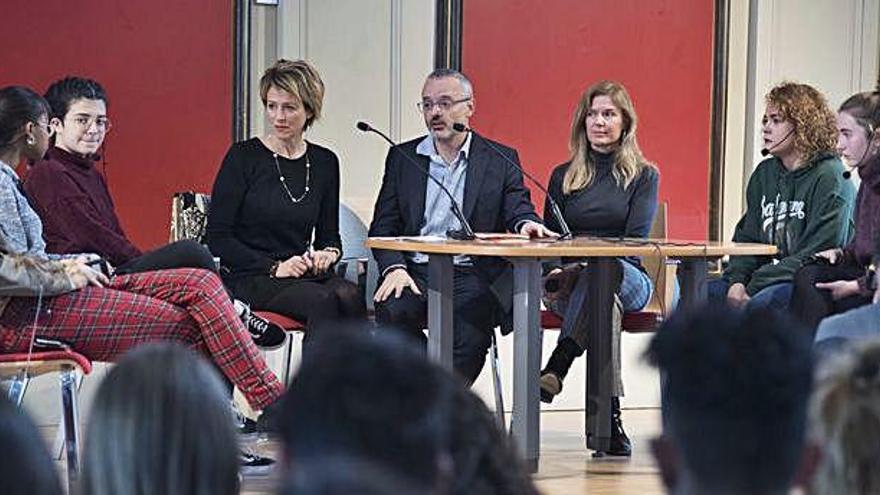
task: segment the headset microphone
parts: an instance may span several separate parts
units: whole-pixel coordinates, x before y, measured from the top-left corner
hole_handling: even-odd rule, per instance
[[[765,157],[771,154],[771,152],[784,143],[791,135],[795,131],[794,127],[777,143],[769,147],[764,148],[760,150],[761,155]]]
[[[858,168],[862,163],[864,161],[871,146],[870,140],[867,144],[862,156],[857,163],[851,166],[845,165],[848,170],[844,171],[842,175],[844,179],[849,179],[852,175],[852,171]],[[870,130],[870,133],[873,134],[873,130]]]

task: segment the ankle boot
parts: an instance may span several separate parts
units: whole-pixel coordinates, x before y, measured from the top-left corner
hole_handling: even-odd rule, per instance
[[[547,363],[546,367],[542,370],[540,379],[541,393],[541,401],[547,403],[552,402],[553,398],[561,392],[562,388],[562,383],[567,373],[575,358],[583,352],[571,338],[566,338],[558,343]]]
[[[631,442],[623,428],[621,416],[619,397],[612,397],[612,418],[611,431],[609,447],[607,454],[617,456],[631,456],[632,449]]]

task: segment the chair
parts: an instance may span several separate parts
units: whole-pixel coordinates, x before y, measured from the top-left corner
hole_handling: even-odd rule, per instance
[[[357,284],[365,301],[368,311],[372,312],[375,308],[372,296],[376,290],[378,278],[378,266],[370,251],[365,245],[368,235],[368,229],[366,225],[354,211],[345,204],[340,204],[339,221],[339,227],[342,244],[343,257],[337,265],[337,274]]]
[[[654,332],[665,317],[673,311],[674,285],[677,263],[664,256],[652,255],[642,257],[642,264],[654,284],[655,289],[648,304],[643,310],[623,313],[621,327],[621,332],[634,333],[645,333]],[[496,417],[500,425],[504,428],[505,422],[503,404],[502,386],[496,336],[493,330],[490,348],[490,355],[495,393]],[[667,202],[660,202],[648,237],[654,239],[665,239],[667,235]],[[552,311],[542,310],[540,317],[542,330],[561,330],[562,318]]]
[[[31,378],[49,373],[58,373],[60,379],[62,410],[63,445],[66,452],[68,493],[73,493],[78,480],[79,470],[79,431],[77,399],[78,389],[77,372],[87,376],[91,371],[93,365],[88,358],[68,348],[60,348],[55,350],[26,353],[0,354],[0,379],[11,381],[7,395],[12,402],[20,407]]]

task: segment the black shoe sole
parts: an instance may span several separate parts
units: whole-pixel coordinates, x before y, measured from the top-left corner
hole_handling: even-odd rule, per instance
[[[266,351],[276,350],[281,348],[285,346],[287,342],[287,337],[279,343],[271,345],[264,345],[260,343],[252,337],[252,339],[255,345],[262,350],[268,350]]]

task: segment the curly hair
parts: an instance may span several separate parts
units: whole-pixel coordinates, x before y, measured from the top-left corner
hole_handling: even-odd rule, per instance
[[[783,82],[772,89],[765,98],[765,103],[774,105],[784,119],[791,122],[794,126],[794,149],[808,162],[821,153],[832,152],[836,145],[838,132],[836,124],[836,117],[823,94],[811,86],[806,84],[790,82]]]

